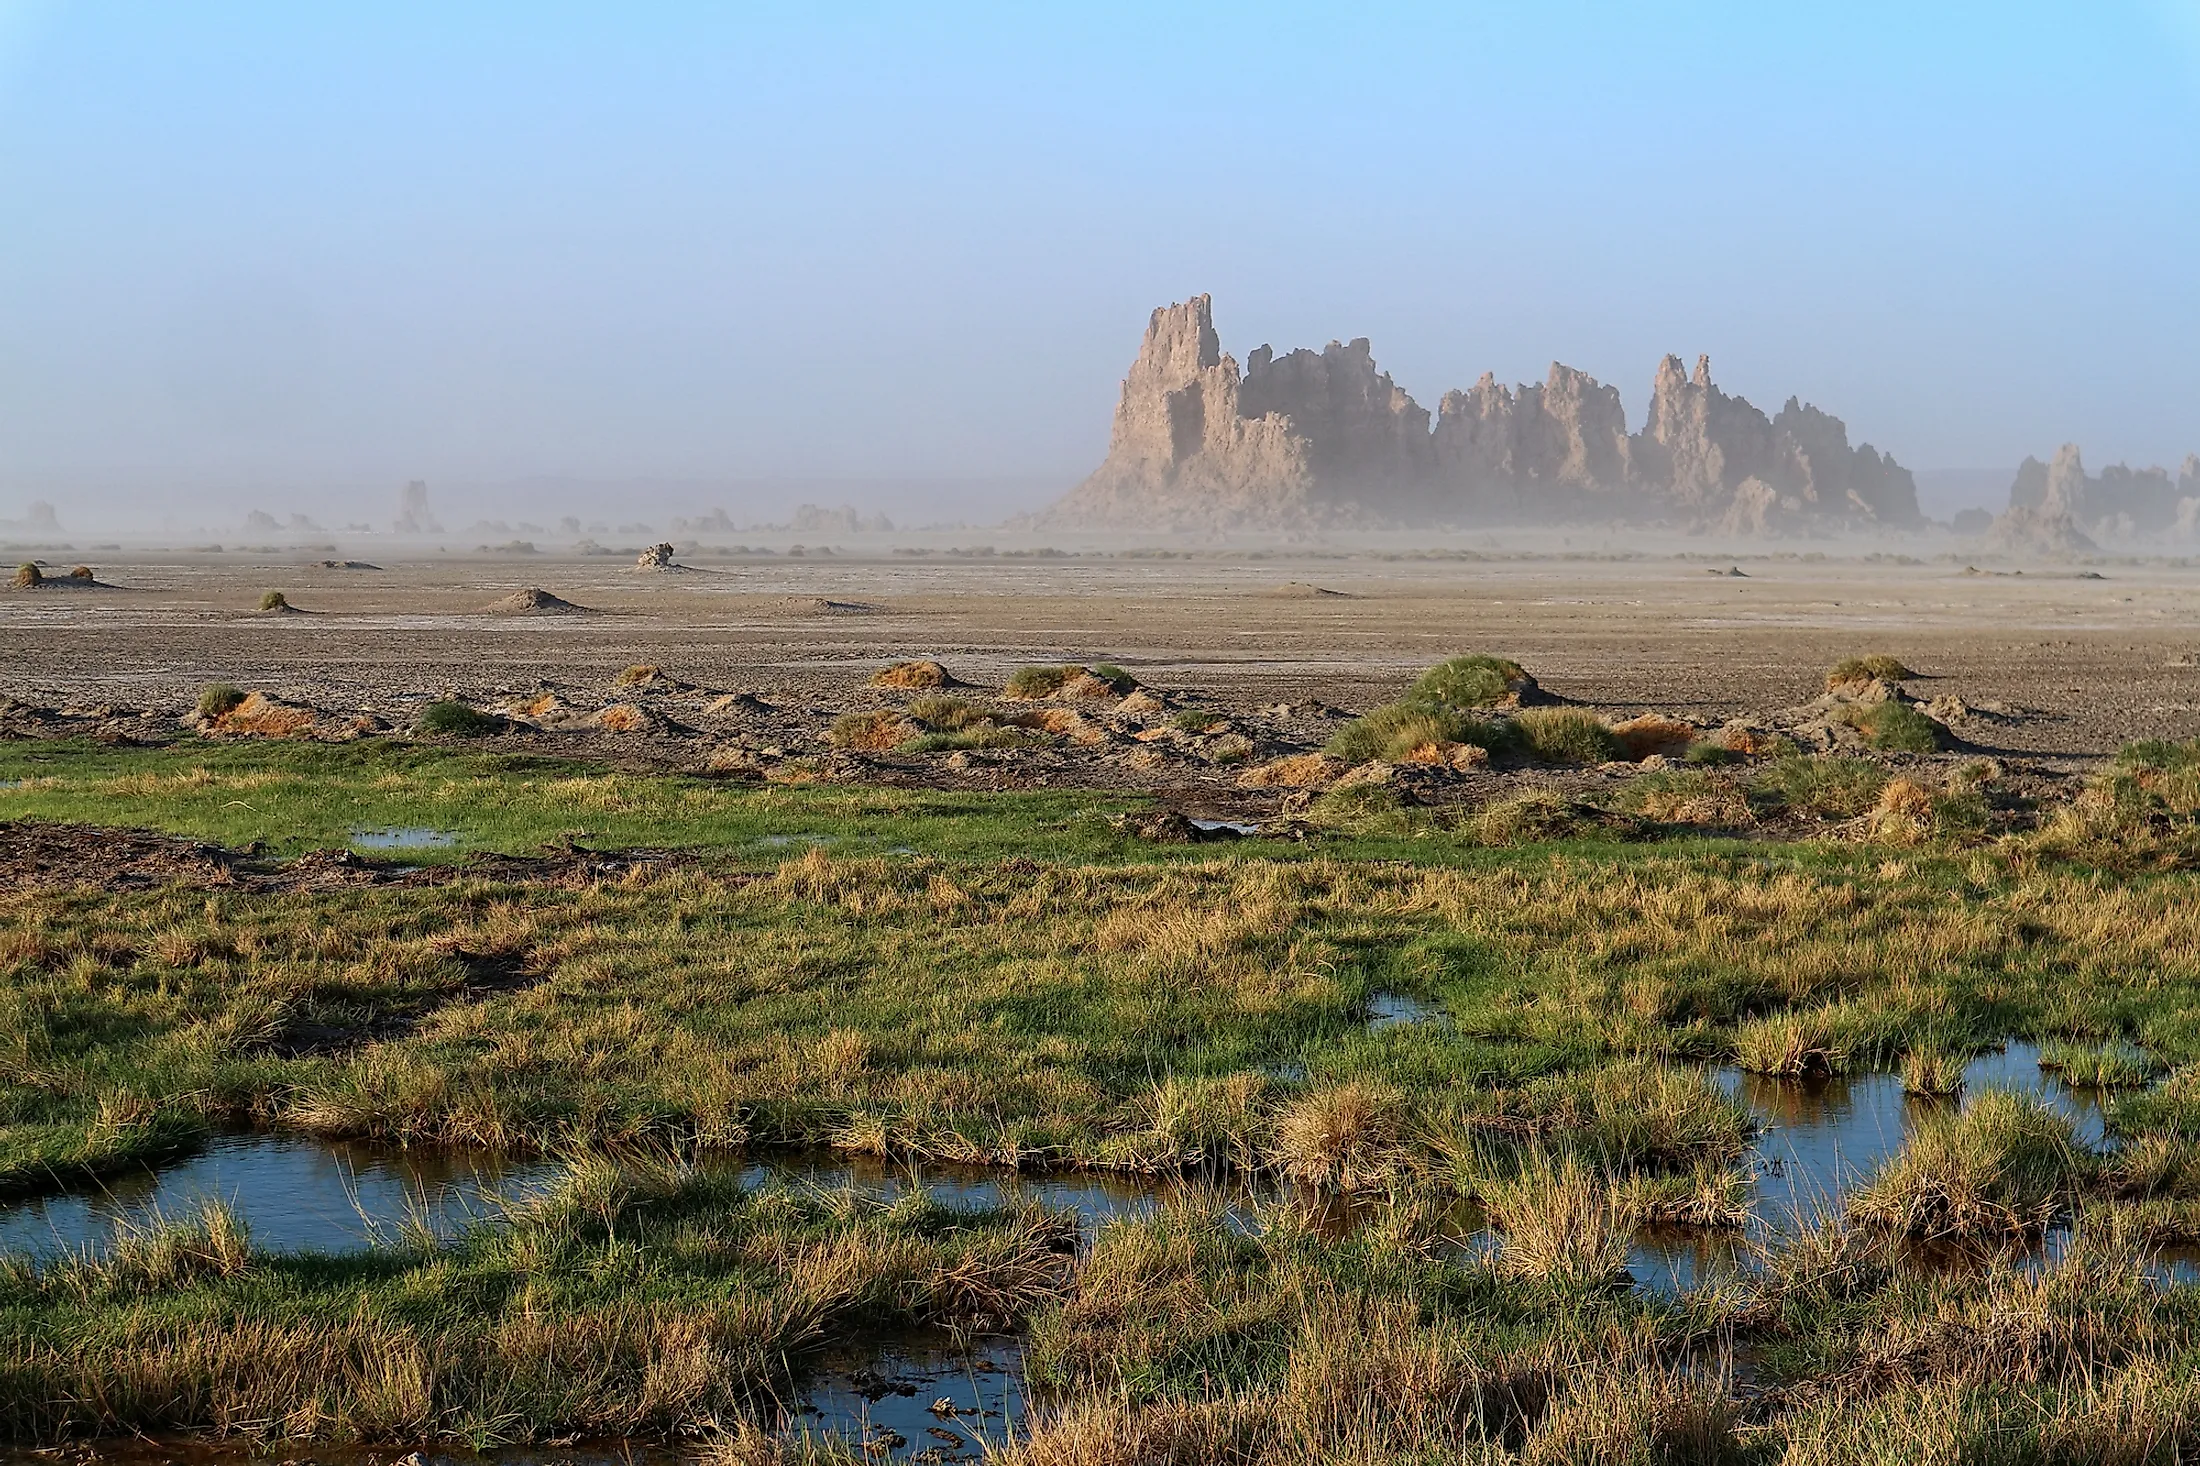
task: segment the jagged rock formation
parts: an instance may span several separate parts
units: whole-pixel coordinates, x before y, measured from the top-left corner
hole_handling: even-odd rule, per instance
[[[1435,420],[1376,366],[1366,339],[1278,356],[1265,344],[1249,355],[1244,373],[1220,348],[1207,295],[1156,310],[1121,392],[1106,462],[1044,517],[1046,523],[1146,528],[1297,527],[1430,523],[1654,521],[1752,534],[1841,525],[1911,528],[1922,524],[1910,473],[1868,446],[1851,447],[1842,421],[1791,398],[1776,419],[1713,386],[1705,358],[1691,375],[1671,356],[1658,369],[1646,427],[1631,436],[1619,393],[1584,373],[1554,362],[1544,383],[1507,388],[1487,374],[1471,389],[1444,394]]]
[[[2092,549],[2094,540],[2124,540],[2166,533],[2189,538],[2200,525],[2200,455],[2188,455],[2175,480],[2165,468],[2134,469],[2119,463],[2104,470],[2098,478],[2087,475],[2078,444],[2065,443],[2048,464],[2027,456],[2011,486],[2009,517],[2022,510],[2032,513],[2009,533],[2021,543],[2028,532],[2021,526],[2061,518]]]

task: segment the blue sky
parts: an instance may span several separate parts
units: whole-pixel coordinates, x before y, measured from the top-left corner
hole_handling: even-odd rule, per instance
[[[1424,405],[1485,371],[1536,379],[1555,356],[1619,385],[1637,422],[1660,354],[1711,352],[1720,381],[1771,409],[1798,392],[1914,467],[2002,467],[2075,438],[2094,462],[2175,460],[2200,445],[2200,0],[1969,3],[1200,5],[52,3],[0,0],[0,496],[124,474],[186,490],[513,478],[1012,475],[1073,480],[1103,451],[1116,386],[1152,305],[1210,290],[1229,350],[1358,336]]]

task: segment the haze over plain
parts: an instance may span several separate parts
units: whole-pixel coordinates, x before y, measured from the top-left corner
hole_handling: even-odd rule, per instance
[[[1425,403],[1481,374],[1533,382],[1556,357],[1621,387],[1636,413],[1661,355],[1711,353],[1723,384],[1771,409],[1790,392],[1825,406],[1934,486],[1934,469],[1999,473],[2075,439],[2093,461],[2175,462],[2200,443],[2200,308],[2188,257],[2200,213],[2200,6],[2113,0],[2085,5],[1461,6],[945,7],[550,8],[0,5],[0,182],[12,204],[0,260],[0,519],[43,496],[76,522],[232,523],[247,505],[386,519],[397,483],[430,480],[453,521],[530,506],[543,518],[616,496],[653,515],[723,505],[736,517],[782,514],[812,479],[868,509],[979,520],[1039,505],[1099,463],[1119,382],[1152,306],[1210,290],[1233,348],[1370,336],[1381,364]]]

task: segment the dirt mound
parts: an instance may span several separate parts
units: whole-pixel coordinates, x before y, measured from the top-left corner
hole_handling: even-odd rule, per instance
[[[491,603],[482,609],[486,614],[515,615],[551,615],[590,614],[589,609],[575,604],[540,588],[526,588]]]
[[[1269,597],[1287,599],[1347,599],[1356,598],[1347,593],[1334,591],[1311,583],[1292,581],[1272,588],[1266,592]]]
[[[12,588],[25,590],[64,589],[111,589],[118,587],[99,581],[91,567],[80,565],[63,574],[47,573],[46,568],[36,562],[26,562],[19,566],[11,581]]]

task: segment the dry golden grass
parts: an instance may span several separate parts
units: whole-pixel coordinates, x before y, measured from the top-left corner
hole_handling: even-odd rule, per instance
[[[890,751],[921,735],[924,729],[899,713],[890,711],[848,713],[837,719],[828,731],[827,740],[833,747],[857,752],[879,752]]]
[[[1282,757],[1245,770],[1237,780],[1239,787],[1256,788],[1319,789],[1326,787],[1344,774],[1349,766],[1343,760],[1317,753]]]
[[[1636,763],[1655,754],[1675,758],[1684,756],[1699,732],[1690,724],[1655,714],[1642,715],[1611,725],[1610,732],[1617,743],[1622,757]]]
[[[950,685],[954,680],[940,662],[928,660],[909,660],[895,663],[874,673],[869,680],[871,685],[880,687],[913,690],[932,690]]]
[[[210,720],[209,729],[225,734],[277,738],[304,736],[314,730],[316,719],[313,710],[285,703],[256,690],[227,711]]]

